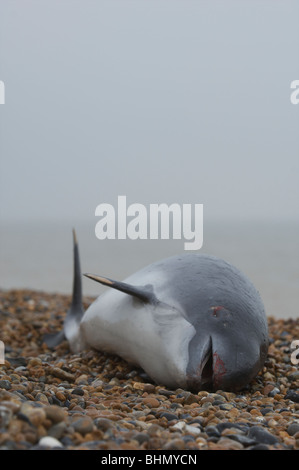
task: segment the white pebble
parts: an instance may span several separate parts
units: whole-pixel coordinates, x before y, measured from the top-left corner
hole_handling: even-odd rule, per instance
[[[186,424],[185,429],[185,430],[191,434],[195,435],[199,435],[201,432],[200,428],[198,428],[198,427]]]
[[[171,427],[174,429],[176,429],[181,431],[182,430],[186,427],[186,423],[183,421],[179,421]]]
[[[199,428],[195,426],[189,425],[183,421],[178,421],[177,423],[172,426],[172,429],[183,431],[183,430],[191,434],[195,435],[199,435],[201,432],[200,428]]]
[[[40,446],[52,448],[55,447],[63,447],[63,445],[55,438],[50,436],[46,436],[41,438],[38,444]]]
[[[260,422],[261,423],[266,423],[266,418],[265,420],[264,416],[257,416],[255,417],[254,417],[256,421]]]

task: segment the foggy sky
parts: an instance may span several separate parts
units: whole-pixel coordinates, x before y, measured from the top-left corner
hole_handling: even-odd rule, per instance
[[[290,103],[290,83],[299,78],[298,46],[299,42],[299,3],[295,1],[141,1],[65,1],[0,0],[0,78],[5,84],[5,105],[0,105],[0,215],[2,220],[76,220],[94,218],[95,207],[102,202],[116,204],[118,195],[126,195],[129,203],[204,203],[204,217],[279,218],[298,219],[299,127],[299,107]]]

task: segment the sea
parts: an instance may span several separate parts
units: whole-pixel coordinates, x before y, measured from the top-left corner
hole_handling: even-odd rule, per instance
[[[82,271],[105,276],[118,280],[122,280],[145,265],[166,257],[184,253],[184,239],[178,240],[99,240],[95,234],[95,220],[71,223],[67,221],[0,222],[0,289],[27,289],[55,294],[64,294],[71,295],[73,270],[72,229],[75,228],[79,244]],[[210,254],[220,257],[233,264],[247,275],[257,288],[265,305],[266,315],[278,318],[299,318],[299,221],[257,221],[239,220],[219,220],[205,221],[203,229],[203,247],[197,252]],[[83,294],[88,297],[98,296],[108,288],[83,277]]]

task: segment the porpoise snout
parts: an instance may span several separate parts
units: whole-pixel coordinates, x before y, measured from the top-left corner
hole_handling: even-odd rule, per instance
[[[196,392],[203,390],[212,391],[221,390],[228,390],[233,391],[239,389],[248,382],[249,378],[247,373],[248,371],[236,373],[230,373],[226,366],[224,361],[218,353],[211,350],[209,354],[200,364],[196,372],[192,374],[187,374],[187,386],[191,391]],[[243,375],[243,381],[241,379]]]
[[[206,390],[210,391],[223,390],[236,391],[241,389],[249,383],[251,379],[255,376],[263,363],[266,355],[266,348],[259,348],[251,344],[251,346],[239,344],[228,344],[223,337],[223,342],[218,338],[214,339],[210,337],[203,348],[198,353],[197,357],[193,355],[192,360],[187,369],[186,380],[188,388],[192,391],[197,392],[201,390]],[[198,361],[196,367],[196,360]]]
[[[225,363],[217,353],[213,353],[213,359],[208,361],[201,374],[195,375],[187,375],[187,386],[191,391],[196,392],[203,390],[211,391],[224,390],[235,392],[247,386],[256,375],[261,367],[260,361],[259,361],[252,365],[248,365],[248,367],[240,368],[238,370],[230,371],[227,369]]]

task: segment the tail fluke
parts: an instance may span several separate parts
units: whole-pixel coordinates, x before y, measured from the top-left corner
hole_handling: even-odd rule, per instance
[[[65,338],[69,341],[73,349],[76,349],[74,343],[79,334],[79,325],[84,312],[82,301],[82,283],[79,252],[78,244],[75,230],[73,230],[73,254],[74,264],[73,285],[72,300],[70,308],[68,311],[64,321],[64,325],[63,330],[53,334],[45,334],[43,340],[51,348],[53,348],[61,343]]]
[[[72,302],[70,311],[73,311],[72,315],[76,315],[76,316],[80,314],[82,318],[83,311],[82,300],[82,283],[80,263],[80,259],[79,252],[78,243],[75,230],[73,228],[73,246],[74,266],[73,283]]]
[[[65,335],[63,330],[57,333],[52,333],[44,334],[43,339],[43,340],[47,345],[50,349],[52,349],[59,345],[61,342],[65,340]]]

